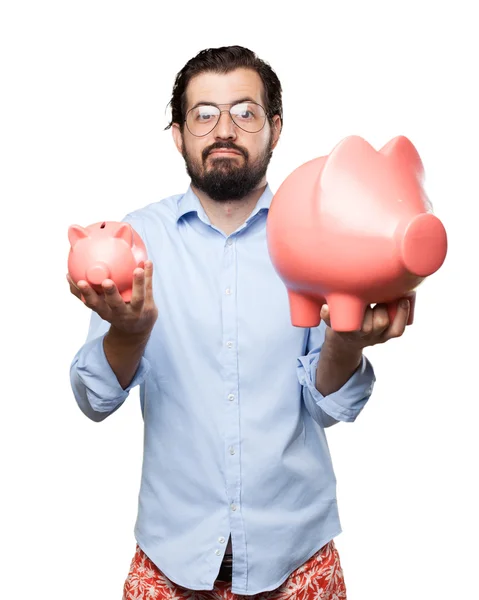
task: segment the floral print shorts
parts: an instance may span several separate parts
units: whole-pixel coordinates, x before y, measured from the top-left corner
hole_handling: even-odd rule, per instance
[[[332,539],[306,562],[292,573],[278,589],[249,596],[238,595],[231,592],[231,582],[225,582],[217,581],[213,590],[203,591],[190,590],[177,585],[165,577],[144,553],[138,545],[123,589],[123,600],[283,600],[346,600],[346,589],[339,554]]]

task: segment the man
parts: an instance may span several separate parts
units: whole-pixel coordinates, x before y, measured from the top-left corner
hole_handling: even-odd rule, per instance
[[[384,305],[367,310],[361,332],[341,333],[331,331],[327,306],[323,308],[321,325],[310,330],[291,326],[287,292],[270,262],[264,230],[272,194],[266,179],[267,166],[280,137],[282,122],[281,84],[273,70],[249,50],[238,46],[201,51],[177,74],[171,102],[173,139],[184,160],[192,183],[187,192],[130,212],[124,219],[143,237],[150,260],[135,271],[132,301],[125,305],[111,279],[103,281],[103,293],[97,294],[82,280],[70,288],[93,311],[87,340],[70,365],[72,389],[80,409],[93,421],[102,421],[120,407],[133,387],[139,385],[145,432],[143,467],[135,536],[138,545],[124,589],[124,598],[191,598],[194,590],[214,590],[201,596],[230,598],[237,594],[295,598],[294,589],[304,597],[346,599],[346,589],[334,538],[341,532],[336,495],[336,482],[324,429],[341,421],[354,422],[370,397],[375,379],[372,367],[362,353],[364,348],[402,335],[408,318],[409,305],[402,306],[391,324]]]

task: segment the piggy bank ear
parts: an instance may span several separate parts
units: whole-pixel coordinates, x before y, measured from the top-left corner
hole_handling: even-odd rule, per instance
[[[68,230],[68,237],[71,247],[73,248],[77,242],[81,239],[89,237],[89,233],[87,229],[78,225],[71,225]]]
[[[130,247],[133,245],[133,234],[131,226],[127,223],[122,223],[115,234],[114,233],[114,238],[118,238],[122,239],[126,241]]]
[[[424,170],[422,161],[415,147],[409,139],[404,136],[397,136],[388,142],[379,152],[387,157],[393,164],[394,168],[403,172],[410,172],[422,183],[424,179]]]
[[[340,142],[333,150],[327,158],[321,176],[321,187],[324,191],[333,190],[336,194],[342,192],[346,193],[352,189],[358,190],[364,182],[374,181],[374,177],[378,170],[378,164],[380,162],[377,151],[367,142],[362,138],[358,136],[349,136]]]

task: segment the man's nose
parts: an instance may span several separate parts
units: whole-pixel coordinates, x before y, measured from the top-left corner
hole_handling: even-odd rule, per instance
[[[230,115],[228,111],[222,111],[220,114],[219,120],[214,131],[215,137],[221,139],[236,139],[236,128]]]

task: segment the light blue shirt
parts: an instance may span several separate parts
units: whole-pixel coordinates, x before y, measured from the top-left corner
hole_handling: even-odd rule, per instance
[[[132,383],[123,391],[105,356],[102,343],[110,324],[92,312],[87,340],[71,363],[71,383],[75,399],[85,415],[96,422],[105,419],[125,402],[131,389],[139,385],[144,427],[144,454],[135,537],[140,547],[167,577],[179,585],[196,590],[212,590],[231,533],[234,557],[232,593],[250,595],[278,587],[293,571],[342,531],[338,513],[335,476],[324,429],[340,421],[354,422],[372,393],[375,377],[367,357],[341,390],[324,397],[315,388],[315,374],[326,325],[305,329],[291,326],[287,290],[271,264],[267,246],[265,225],[272,194],[268,185],[248,220],[229,236],[211,224],[193,189],[133,211],[123,218],[141,235],[154,266],[153,294],[160,313]]]

